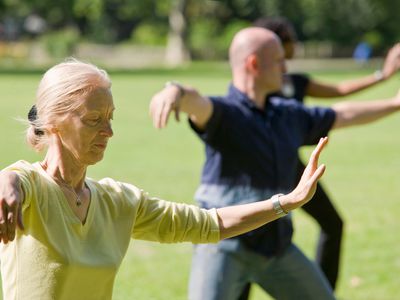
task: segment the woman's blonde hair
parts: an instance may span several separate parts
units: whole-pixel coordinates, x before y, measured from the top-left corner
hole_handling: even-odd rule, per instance
[[[56,65],[51,68],[43,75],[38,88],[36,96],[36,103],[29,113],[29,125],[26,136],[28,144],[37,151],[43,150],[47,145],[47,130],[51,124],[55,124],[64,115],[79,108],[82,103],[81,99],[95,89],[100,88],[111,89],[111,81],[106,71],[99,68],[92,64],[82,62],[71,58],[62,63]]]

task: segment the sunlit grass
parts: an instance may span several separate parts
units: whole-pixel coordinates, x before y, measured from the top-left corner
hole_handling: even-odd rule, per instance
[[[400,271],[400,241],[398,237],[400,226],[398,219],[400,212],[400,189],[398,172],[400,168],[398,128],[400,128],[400,116],[394,115],[385,120],[367,126],[334,132],[330,136],[330,144],[322,156],[322,161],[328,165],[323,181],[345,221],[345,240],[343,246],[342,270],[338,288],[339,299],[366,299],[395,300],[398,292],[398,275]],[[201,69],[166,72],[112,73],[114,101],[117,108],[113,124],[115,135],[111,141],[103,162],[89,169],[89,176],[99,179],[106,176],[133,183],[152,194],[174,201],[193,203],[193,193],[198,183],[203,157],[203,145],[191,131],[183,115],[180,125],[171,119],[168,128],[160,131],[153,129],[148,113],[148,105],[152,94],[161,89],[166,81],[173,79],[197,87],[206,94],[223,94],[230,79],[226,68],[216,67],[212,71],[208,73]],[[163,245],[138,241],[133,241],[117,277],[114,292],[114,299],[161,300],[186,300],[187,283],[190,266],[191,244]],[[35,90],[41,74],[0,74],[1,103],[0,122],[2,137],[0,163],[2,168],[19,159],[38,160],[41,156],[28,149],[24,143],[24,127],[13,118],[26,115],[34,100]],[[309,256],[313,256],[318,227],[301,211],[295,213],[295,241]],[[391,97],[398,91],[398,77],[369,91],[356,95],[351,99],[369,99]],[[337,81],[362,75],[361,73],[317,73],[320,80]],[[251,296],[253,300],[270,299],[256,288]],[[302,155],[306,157],[311,148],[302,149]],[[314,99],[311,104],[318,103]],[[325,100],[322,105],[329,104]]]

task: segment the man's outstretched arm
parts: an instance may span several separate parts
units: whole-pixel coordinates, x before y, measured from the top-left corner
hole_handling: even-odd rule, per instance
[[[206,125],[212,114],[213,110],[213,106],[210,99],[201,95],[194,89],[185,87],[177,83],[170,83],[165,86],[165,88],[153,96],[150,105],[150,114],[152,118],[154,127],[161,129],[167,126],[169,117],[172,111],[174,111],[176,120],[179,121],[179,114],[181,111],[187,114],[191,120],[199,129],[203,129]]]
[[[400,110],[400,92],[399,92],[395,97],[391,99],[372,101],[359,102],[355,102],[347,101],[338,103],[333,105],[332,108],[336,113],[336,119],[332,129],[364,124],[369,123],[384,117],[399,110]]]

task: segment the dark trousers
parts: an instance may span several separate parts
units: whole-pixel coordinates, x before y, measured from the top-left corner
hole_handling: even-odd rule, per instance
[[[319,240],[317,246],[316,261],[325,275],[331,285],[332,289],[335,289],[339,269],[340,257],[340,252],[343,228],[343,221],[333,205],[327,194],[324,190],[321,184],[318,183],[315,195],[309,202],[302,207],[310,216],[316,220],[320,227],[320,231]],[[238,300],[248,300],[250,289],[250,282],[244,289]],[[305,167],[303,163],[299,160],[296,183],[299,181]]]

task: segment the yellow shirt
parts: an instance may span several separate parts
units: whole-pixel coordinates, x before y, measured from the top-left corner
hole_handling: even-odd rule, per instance
[[[132,185],[115,181],[108,178],[97,181],[86,179],[85,181],[92,195],[85,224],[81,223],[68,204],[62,191],[54,181],[41,167],[39,163],[32,164],[20,160],[6,169],[18,172],[24,193],[23,212],[24,231],[17,231],[15,240],[7,245],[0,244],[0,257],[4,299],[75,299],[111,299],[115,275],[127,250],[131,238],[163,242],[167,243],[189,241],[196,243],[217,242],[219,238],[219,228],[216,210],[203,210],[195,206],[170,202],[148,197],[143,191]]]

